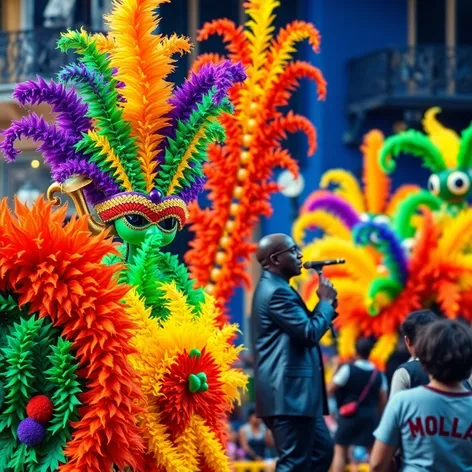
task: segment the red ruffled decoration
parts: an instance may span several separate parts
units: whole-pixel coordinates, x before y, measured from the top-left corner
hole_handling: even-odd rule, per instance
[[[215,431],[225,413],[224,406],[221,399],[224,394],[222,387],[222,383],[219,379],[222,373],[209,353],[202,349],[200,357],[190,357],[186,351],[178,355],[168,372],[163,378],[160,390],[162,394],[157,403],[162,421],[174,435],[180,435],[188,425],[191,415],[197,415],[205,419],[211,429]],[[208,390],[204,392],[190,392],[188,380],[189,375],[204,372],[207,378]]]

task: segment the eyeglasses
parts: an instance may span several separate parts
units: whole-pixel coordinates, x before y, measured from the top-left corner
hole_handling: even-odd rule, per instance
[[[277,256],[286,252],[290,252],[295,255],[301,252],[299,247],[297,246],[299,245],[294,245],[294,246],[281,250],[270,255],[270,258]]]

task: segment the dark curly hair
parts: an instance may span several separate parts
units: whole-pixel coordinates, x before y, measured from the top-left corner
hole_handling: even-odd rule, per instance
[[[439,319],[439,317],[432,311],[428,309],[424,309],[422,310],[418,310],[410,313],[404,321],[401,326],[401,330],[404,335],[407,336],[412,344],[415,345],[418,335],[423,328]]]
[[[468,326],[460,322],[449,320],[439,320],[427,326],[422,330],[415,346],[415,352],[424,368],[427,373],[440,382],[448,384],[465,380],[472,374],[472,329]]]

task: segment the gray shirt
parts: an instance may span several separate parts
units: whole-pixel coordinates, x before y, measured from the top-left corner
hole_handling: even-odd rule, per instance
[[[441,392],[428,386],[411,389],[397,394],[389,402],[379,425],[374,434],[376,439],[395,448],[401,447],[402,453],[402,472],[472,472],[472,392],[454,393]]]

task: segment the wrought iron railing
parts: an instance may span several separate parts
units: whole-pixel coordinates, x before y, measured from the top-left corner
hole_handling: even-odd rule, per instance
[[[0,32],[0,85],[17,83],[40,75],[46,78],[51,78],[58,72],[60,68],[73,60],[74,54],[64,54],[56,48],[57,41],[60,37],[61,29],[43,28],[26,31],[6,32]]]
[[[353,107],[369,100],[380,100],[436,97],[453,99],[459,101],[466,98],[472,100],[472,46],[462,46],[451,48],[436,46],[421,46],[413,48],[393,49],[382,50],[350,61],[348,67],[349,80],[348,95],[349,106]]]

